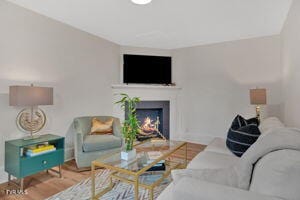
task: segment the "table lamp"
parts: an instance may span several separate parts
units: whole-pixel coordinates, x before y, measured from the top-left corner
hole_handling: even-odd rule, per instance
[[[39,109],[38,106],[43,105],[53,105],[53,88],[47,87],[37,87],[32,85],[30,86],[9,86],[9,106],[23,106],[28,108],[21,110],[16,119],[16,123],[19,129],[26,133],[30,133],[30,137],[26,137],[23,139],[32,139],[40,137],[38,136],[33,136],[33,134],[38,132],[45,126],[46,120],[46,116],[43,110]]]
[[[266,89],[260,89],[256,88],[258,89],[250,89],[250,102],[252,105],[256,105],[256,116],[259,121],[260,121],[260,105],[265,105],[266,103]]]

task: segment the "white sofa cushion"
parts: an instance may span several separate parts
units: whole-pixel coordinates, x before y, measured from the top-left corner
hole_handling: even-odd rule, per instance
[[[235,156],[231,154],[231,155],[219,153],[206,151],[202,151],[204,152],[200,152],[189,164],[187,168],[190,169],[216,169],[229,167],[235,164],[239,159],[239,157]]]
[[[260,126],[259,124],[259,128],[260,130],[262,135],[265,134],[269,133],[270,132],[275,129],[280,128],[281,128],[285,127],[283,123],[276,117],[270,117],[268,118],[267,118],[261,121]]]
[[[280,197],[284,199],[293,200],[299,200],[300,198],[300,151],[286,149],[273,152],[268,154],[258,161],[255,167],[252,178],[252,182],[250,186],[250,190],[258,193]]]
[[[227,148],[226,144],[226,140],[224,138],[220,138],[216,137],[218,138],[212,139],[214,140],[210,143],[208,145],[205,149],[204,151],[219,153],[229,155],[233,155],[234,157],[234,154]]]
[[[215,200],[278,200],[280,199],[270,196],[268,196],[235,188],[217,184],[212,183],[203,181],[188,177],[182,177],[178,183],[174,184],[168,189],[170,193],[169,195],[162,194],[163,198],[159,197],[158,200]]]
[[[174,182],[172,182],[161,192],[163,193],[159,194],[158,198],[155,200],[172,200],[173,196],[172,198],[172,194],[174,185]]]

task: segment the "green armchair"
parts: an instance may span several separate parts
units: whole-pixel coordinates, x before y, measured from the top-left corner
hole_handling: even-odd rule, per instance
[[[113,152],[121,148],[122,146],[121,128],[120,119],[109,116],[87,116],[85,117],[79,117],[74,119],[75,136],[74,137],[74,151],[76,163],[78,168],[87,167],[91,166],[91,162],[96,159],[100,156]],[[102,121],[106,121],[111,118],[113,118],[113,135],[90,135],[91,126],[93,117]]]

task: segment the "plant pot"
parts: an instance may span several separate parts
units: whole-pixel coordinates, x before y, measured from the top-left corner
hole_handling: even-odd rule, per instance
[[[127,160],[125,161],[131,160],[135,158],[136,158],[136,149],[132,149],[131,151],[121,151],[121,159],[123,160]]]

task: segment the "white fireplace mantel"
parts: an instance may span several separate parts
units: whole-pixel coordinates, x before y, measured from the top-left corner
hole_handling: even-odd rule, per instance
[[[178,94],[181,89],[180,87],[174,86],[150,85],[146,85],[132,84],[128,85],[124,84],[117,84],[112,86],[113,98],[113,102],[119,101],[120,97],[116,94],[125,93],[132,97],[139,97],[143,101],[170,101],[170,139],[178,139],[180,136],[179,130],[181,130],[181,113],[179,113],[177,105],[178,105]],[[120,107],[119,105],[113,105],[113,115],[123,121],[125,117],[125,113]]]

